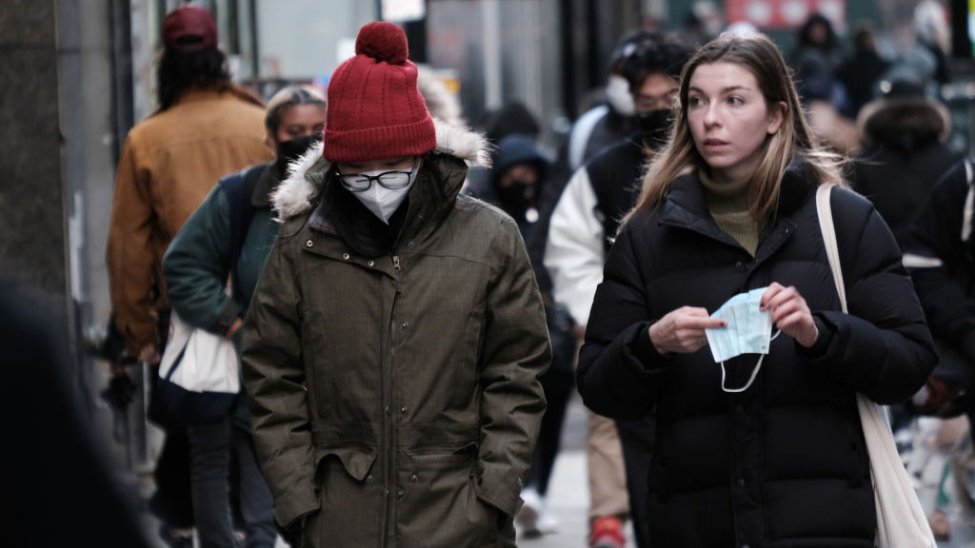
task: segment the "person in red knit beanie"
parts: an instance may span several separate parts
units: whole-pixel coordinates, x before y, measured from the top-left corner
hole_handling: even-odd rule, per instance
[[[254,295],[244,327],[242,358],[258,457],[275,500],[275,519],[297,546],[514,546],[513,516],[520,507],[521,478],[526,474],[546,403],[538,377],[548,368],[551,355],[542,300],[516,222],[499,210],[460,193],[470,164],[485,159],[485,139],[467,129],[433,120],[417,88],[417,69],[409,59],[405,33],[393,24],[378,22],[364,25],[356,40],[356,55],[337,68],[329,84],[327,122],[323,142],[294,165],[271,199],[282,226]]]

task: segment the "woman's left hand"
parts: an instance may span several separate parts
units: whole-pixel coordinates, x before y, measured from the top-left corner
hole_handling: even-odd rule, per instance
[[[808,305],[804,299],[793,286],[786,287],[774,281],[769,287],[760,300],[760,309],[771,311],[771,321],[779,330],[792,337],[802,346],[807,348],[812,347],[818,338],[819,334]]]

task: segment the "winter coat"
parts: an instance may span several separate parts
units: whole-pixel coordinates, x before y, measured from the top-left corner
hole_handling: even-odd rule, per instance
[[[654,408],[658,422],[650,473],[650,535],[655,545],[671,547],[872,547],[876,523],[868,461],[854,395],[859,391],[879,403],[896,403],[916,392],[935,363],[931,339],[893,237],[869,202],[845,189],[834,189],[831,200],[850,314],[842,313],[820,234],[812,185],[794,164],[784,177],[777,216],[762,233],[755,258],[712,221],[700,181],[692,174],[676,180],[661,205],[638,213],[627,222],[608,255],[604,279],[596,293],[578,369],[578,387],[587,406],[598,413],[617,418],[638,417]],[[776,338],[752,387],[740,395],[723,392],[721,370],[706,347],[694,353],[661,355],[655,350],[647,331],[653,322],[681,306],[697,306],[713,311],[733,295],[774,283],[796,287],[813,312],[821,336],[812,349],[804,349],[785,335]],[[727,362],[727,387],[744,387],[756,364],[756,355],[745,355]]]
[[[107,248],[107,261],[113,311],[117,325],[127,340],[129,350],[136,353],[144,346],[156,342],[156,312],[169,309],[161,269],[162,257],[171,240],[221,177],[251,165],[271,160],[273,153],[265,144],[264,112],[257,100],[242,90],[231,88],[228,92],[187,91],[174,106],[143,121],[129,132],[118,166]]]
[[[586,325],[596,287],[602,279],[605,256],[616,233],[621,219],[632,207],[640,190],[642,174],[646,157],[642,146],[636,138],[630,136],[600,153],[583,168],[575,172],[559,198],[551,216],[544,256],[544,264],[552,279],[554,300],[567,307],[574,321],[580,325]]]
[[[170,303],[180,318],[189,324],[223,336],[237,319],[244,317],[264,264],[277,235],[279,224],[275,222],[269,195],[279,183],[280,175],[274,163],[254,167],[262,172],[248,200],[253,208],[253,216],[248,226],[242,228],[242,240],[234,274],[233,295],[227,296],[225,289],[230,273],[227,262],[238,251],[232,249],[231,205],[224,185],[216,185],[201,205],[183,226],[171,243],[165,255],[163,264]],[[249,420],[245,397],[241,399],[234,420],[240,426],[249,427]],[[239,337],[235,337],[235,343],[239,352]]]
[[[556,303],[552,296],[552,282],[543,263],[543,258],[550,218],[553,206],[544,202],[547,196],[544,189],[551,184],[551,163],[528,136],[516,135],[503,138],[495,153],[492,167],[475,166],[470,169],[466,185],[462,191],[468,195],[500,208],[515,219],[524,240],[545,307],[549,336],[553,351],[552,368],[562,375],[573,374],[578,348],[578,341],[574,331],[574,324],[566,308]],[[497,187],[498,180],[508,169],[519,164],[534,164],[539,169],[535,200],[527,210],[517,211],[510,207],[506,209]],[[469,175],[476,172],[480,174],[474,178]]]
[[[926,202],[921,206],[905,248],[904,263],[909,269],[932,330],[935,335],[959,350],[971,361],[975,361],[975,241],[973,237],[971,208],[975,197],[974,176],[970,162],[966,160],[955,164],[935,186]]]
[[[253,298],[244,328],[243,361],[257,454],[275,500],[275,517],[280,525],[293,528],[303,516],[304,546],[513,546],[512,517],[520,505],[520,479],[527,470],[545,404],[538,378],[549,365],[550,354],[542,302],[515,221],[496,209],[459,193],[467,171],[464,159],[480,158],[480,137],[438,123],[438,148],[426,156],[409,194],[405,221],[392,253],[372,258],[359,256],[341,239],[318,196],[338,179],[319,149],[309,154],[275,194],[275,208],[284,221]]]
[[[960,160],[962,156],[947,147],[944,143],[948,136],[950,125],[947,109],[935,101],[923,98],[880,99],[865,106],[858,120],[860,128],[862,145],[854,157],[851,183],[854,189],[872,202],[892,230],[899,244],[903,247],[920,204],[924,203],[935,184],[949,168]]]

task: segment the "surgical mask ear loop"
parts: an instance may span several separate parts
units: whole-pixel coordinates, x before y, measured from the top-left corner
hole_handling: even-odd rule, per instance
[[[723,391],[727,393],[742,393],[750,388],[757,376],[761,368],[765,356],[763,353],[758,360],[750,378],[744,387],[736,389],[731,389],[726,387],[726,375],[725,362],[721,360],[720,364],[722,373],[722,382],[721,386]],[[774,340],[781,334],[781,330],[778,330],[770,339],[770,341]]]

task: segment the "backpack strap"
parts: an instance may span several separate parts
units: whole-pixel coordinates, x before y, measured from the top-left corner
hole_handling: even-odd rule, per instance
[[[229,213],[230,227],[230,252],[227,258],[227,271],[231,274],[234,287],[239,288],[239,281],[237,273],[237,265],[245,238],[256,210],[251,200],[258,181],[266,169],[270,169],[270,164],[258,164],[247,168],[236,174],[226,177],[219,182],[227,196],[230,207]]]

